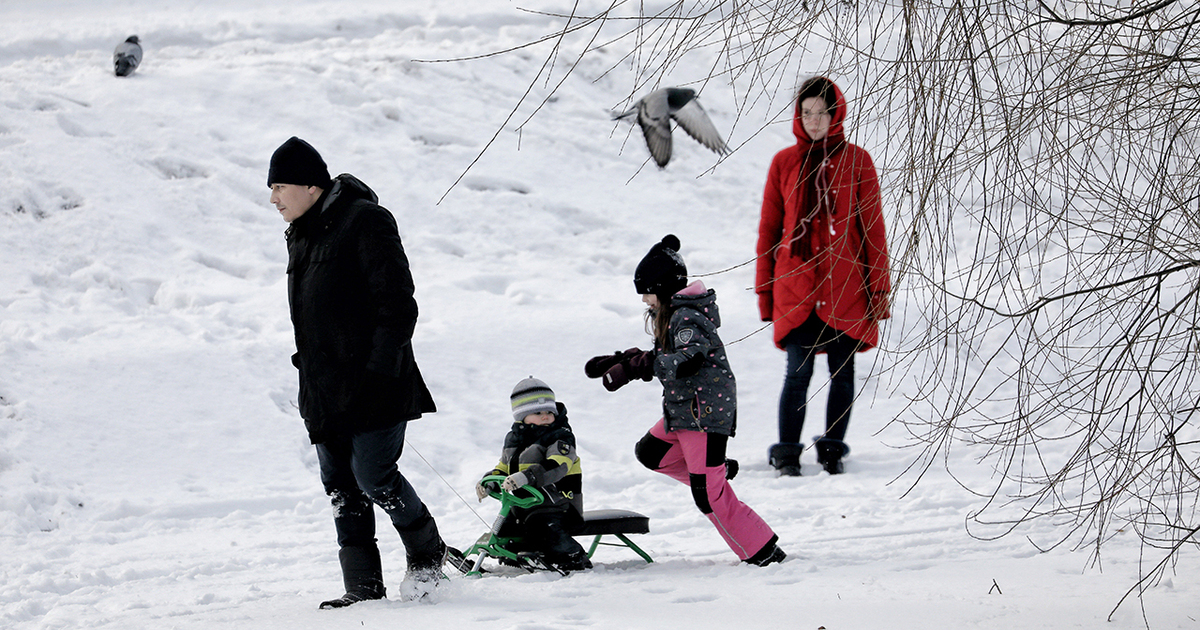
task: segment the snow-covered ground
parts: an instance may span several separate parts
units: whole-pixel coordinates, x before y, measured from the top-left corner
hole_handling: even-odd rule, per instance
[[[690,139],[679,139],[669,168],[654,169],[638,134],[610,119],[632,90],[615,49],[590,52],[534,117],[517,130],[576,60],[568,49],[477,163],[466,171],[529,88],[550,49],[543,47],[455,63],[422,63],[504,49],[551,32],[557,20],[500,0],[311,2],[0,0],[0,627],[11,628],[705,628],[1071,628],[1200,628],[1197,558],[1185,556],[1173,575],[1107,616],[1138,577],[1141,548],[1133,532],[1118,533],[1105,547],[1102,565],[1065,546],[1041,554],[1035,544],[1057,539],[1056,523],[1040,522],[992,542],[970,536],[965,525],[995,475],[965,448],[953,451],[954,478],[935,468],[913,488],[905,433],[889,423],[903,405],[913,377],[890,371],[887,349],[862,355],[847,474],[830,478],[807,453],[804,478],[776,478],[766,464],[784,358],[761,329],[750,284],[761,187],[773,152],[792,142],[789,120],[758,129],[782,103],[763,103],[738,122],[731,94],[710,83],[703,104],[738,151],[722,162]],[[269,203],[265,179],[270,152],[292,134],[314,143],[335,172],[352,172],[373,187],[396,216],[413,269],[421,315],[413,345],[440,411],[411,425],[402,464],[453,545],[466,546],[489,526],[497,505],[475,503],[471,484],[493,464],[510,419],[507,393],[530,373],[549,382],[570,409],[581,447],[587,506],[637,509],[651,517],[651,533],[637,540],[657,561],[647,565],[626,549],[601,548],[591,573],[450,580],[432,604],[389,600],[318,612],[316,603],[341,591],[330,512],[294,402],[293,345],[286,304],[284,224]],[[612,395],[582,374],[587,357],[648,342],[631,273],[644,251],[668,231],[679,235],[690,270],[718,291],[741,402],[739,434],[730,451],[743,465],[734,487],[777,531],[790,560],[765,569],[741,565],[693,505],[688,491],[638,465],[632,445],[657,417],[658,387],[636,383]],[[125,80],[111,73],[111,49],[134,32],[147,48],[141,69]],[[393,588],[404,571],[403,549],[380,517],[385,574]],[[916,297],[901,285],[887,339],[915,324]],[[850,138],[883,156],[886,131],[865,127]],[[701,60],[675,68],[672,83],[695,82],[709,69]]]

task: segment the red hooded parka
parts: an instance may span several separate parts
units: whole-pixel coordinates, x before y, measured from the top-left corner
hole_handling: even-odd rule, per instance
[[[814,312],[825,324],[860,341],[860,351],[876,346],[879,340],[878,319],[887,318],[890,283],[885,230],[878,179],[871,157],[864,149],[844,141],[843,123],[847,114],[843,93],[831,82],[836,101],[827,137],[814,142],[803,127],[798,99],[792,127],[798,143],[779,152],[771,163],[765,187],[759,230],[756,284],[762,320],[774,322],[774,342],[783,349],[782,340]],[[803,174],[823,170],[828,202],[819,205],[814,199],[814,185],[806,181]],[[815,162],[806,166],[808,158]]]

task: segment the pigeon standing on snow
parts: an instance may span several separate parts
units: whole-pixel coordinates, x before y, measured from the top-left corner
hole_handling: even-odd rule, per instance
[[[615,118],[624,119],[636,114],[636,119],[643,131],[648,148],[659,168],[665,167],[672,155],[671,119],[675,120],[686,133],[709,149],[721,155],[728,153],[729,149],[705,112],[698,103],[693,89],[669,87],[656,90],[637,101],[633,107]]]
[[[114,68],[116,76],[124,77],[130,75],[136,70],[142,59],[143,52],[137,35],[132,35],[123,42],[118,45],[114,51],[113,56]]]

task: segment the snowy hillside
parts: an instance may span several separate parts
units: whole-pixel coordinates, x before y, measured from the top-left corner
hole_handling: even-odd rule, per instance
[[[776,478],[767,465],[785,359],[757,319],[752,264],[762,184],[772,155],[794,141],[786,117],[758,132],[787,101],[758,104],[739,123],[731,95],[715,86],[701,92],[703,105],[737,151],[724,160],[679,135],[670,167],[655,169],[637,132],[610,119],[632,91],[617,49],[591,52],[530,119],[575,59],[560,56],[551,75],[537,81],[548,47],[452,63],[430,62],[503,50],[551,33],[559,21],[500,0],[311,2],[0,1],[0,507],[0,626],[7,628],[697,628],[1073,628],[1200,628],[1195,556],[1144,594],[1145,616],[1135,600],[1108,614],[1139,576],[1139,540],[1130,532],[1119,533],[1096,566],[1086,550],[1039,552],[1034,542],[1057,539],[1053,523],[1039,523],[992,542],[973,538],[964,524],[995,479],[966,449],[955,452],[958,480],[934,468],[915,488],[905,470],[914,456],[901,429],[888,424],[906,400],[913,378],[890,370],[886,349],[859,356],[859,388],[845,476],[829,477],[806,452],[803,478]],[[272,150],[294,134],[318,147],[334,173],[351,172],[370,185],[396,217],[412,265],[421,312],[413,347],[440,411],[410,425],[402,468],[437,518],[446,541],[465,547],[490,525],[496,505],[475,503],[472,482],[493,465],[509,421],[508,392],[528,374],[547,381],[569,408],[580,445],[587,507],[636,509],[651,517],[651,533],[637,540],[657,561],[648,565],[626,550],[600,549],[591,573],[451,580],[433,604],[383,601],[318,612],[319,600],[342,593],[330,512],[295,404],[294,344],[286,305],[284,224],[268,201],[265,175]],[[611,394],[582,374],[587,357],[649,343],[631,273],[646,249],[668,232],[679,235],[689,269],[717,291],[740,395],[739,432],[729,450],[743,465],[733,487],[778,532],[789,561],[762,569],[739,564],[682,487],[639,466],[632,445],[658,417],[658,386],[637,383]],[[132,77],[111,74],[112,47],[134,32],[142,38],[146,58]],[[385,576],[394,587],[404,571],[404,550],[380,517]],[[887,334],[918,323],[902,285]],[[708,69],[700,58],[671,76],[677,86],[702,80]],[[866,127],[849,138],[875,153],[886,131]]]

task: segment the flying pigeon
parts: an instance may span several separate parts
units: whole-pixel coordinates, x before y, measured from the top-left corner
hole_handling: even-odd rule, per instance
[[[143,52],[137,35],[132,35],[123,42],[118,45],[114,51],[113,56],[114,67],[116,76],[124,77],[130,75],[136,70],[142,59]]]
[[[728,148],[706,113],[697,101],[695,91],[691,89],[669,87],[653,91],[636,102],[633,107],[617,116],[616,119],[624,119],[636,114],[636,119],[643,131],[648,148],[657,165],[661,168],[666,166],[672,155],[672,145],[670,120],[674,119],[686,133],[709,149],[721,155],[728,153]]]

